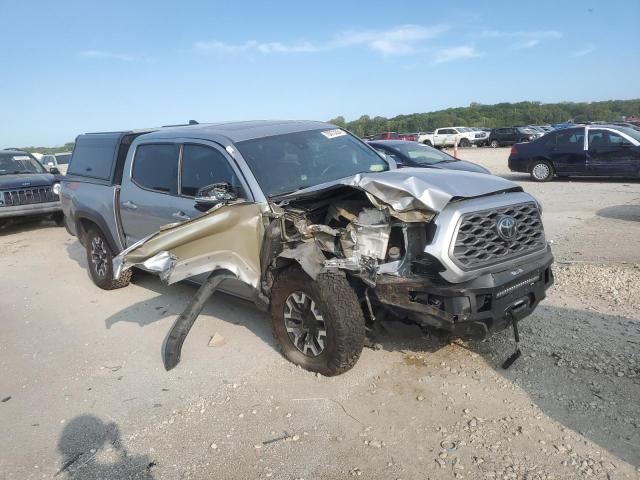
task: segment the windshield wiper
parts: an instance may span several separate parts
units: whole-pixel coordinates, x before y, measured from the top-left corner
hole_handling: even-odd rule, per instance
[[[283,197],[301,190],[311,187],[311,185],[305,185],[296,188],[290,191],[288,191],[272,195],[269,195],[269,198],[278,198]]]
[[[30,173],[34,173],[36,172],[22,171],[14,170],[16,171],[10,171],[4,172],[2,173],[6,175],[11,174],[17,174]]]

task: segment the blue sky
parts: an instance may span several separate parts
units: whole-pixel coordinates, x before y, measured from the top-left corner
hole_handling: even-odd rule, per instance
[[[388,116],[467,105],[471,102],[491,103],[526,100],[555,102],[640,98],[640,1],[485,1],[429,2],[351,1],[233,2],[63,1],[0,0],[0,106],[0,146],[57,145],[73,140],[77,134],[88,131],[115,130],[184,122],[190,119],[212,121],[275,118],[327,119],[343,114],[349,121],[363,114]]]

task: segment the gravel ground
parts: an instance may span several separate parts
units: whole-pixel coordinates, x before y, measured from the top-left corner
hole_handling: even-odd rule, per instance
[[[355,477],[389,479],[503,479],[640,478],[640,247],[640,183],[636,181],[560,181],[537,185],[505,169],[507,149],[472,149],[463,150],[460,157],[483,164],[496,173],[521,183],[545,204],[545,225],[556,255],[556,284],[535,313],[521,324],[523,356],[507,372],[499,367],[514,347],[508,331],[484,341],[443,344],[404,324],[387,323],[379,340],[382,350],[366,350],[354,369],[341,377],[322,378],[292,366],[278,355],[266,316],[247,303],[220,294],[213,297],[185,343],[181,365],[170,372],[163,371],[159,349],[168,328],[195,290],[187,284],[168,288],[152,275],[139,275],[129,288],[105,293],[92,285],[85,270],[84,250],[72,236],[48,223],[28,223],[0,228],[0,414],[0,477],[10,479],[104,479],[251,478],[302,479]],[[220,346],[207,346],[216,333],[225,339]]]

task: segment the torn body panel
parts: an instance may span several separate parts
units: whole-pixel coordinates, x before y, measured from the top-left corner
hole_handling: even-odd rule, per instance
[[[259,285],[261,271],[259,254],[264,232],[262,213],[266,206],[261,204],[242,202],[221,206],[196,219],[178,224],[167,225],[157,232],[129,247],[114,259],[114,271],[117,278],[123,270],[135,266],[141,266],[151,271],[158,272],[166,283],[171,284],[197,275],[222,269],[232,272],[241,281],[255,288]]]

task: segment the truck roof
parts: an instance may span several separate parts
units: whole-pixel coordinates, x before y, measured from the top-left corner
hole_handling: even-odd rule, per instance
[[[155,138],[161,138],[190,137],[214,140],[222,136],[227,138],[234,143],[252,139],[303,131],[327,128],[335,128],[335,126],[324,122],[295,120],[258,120],[254,121],[227,122],[170,127],[164,127],[144,135],[144,139]]]

